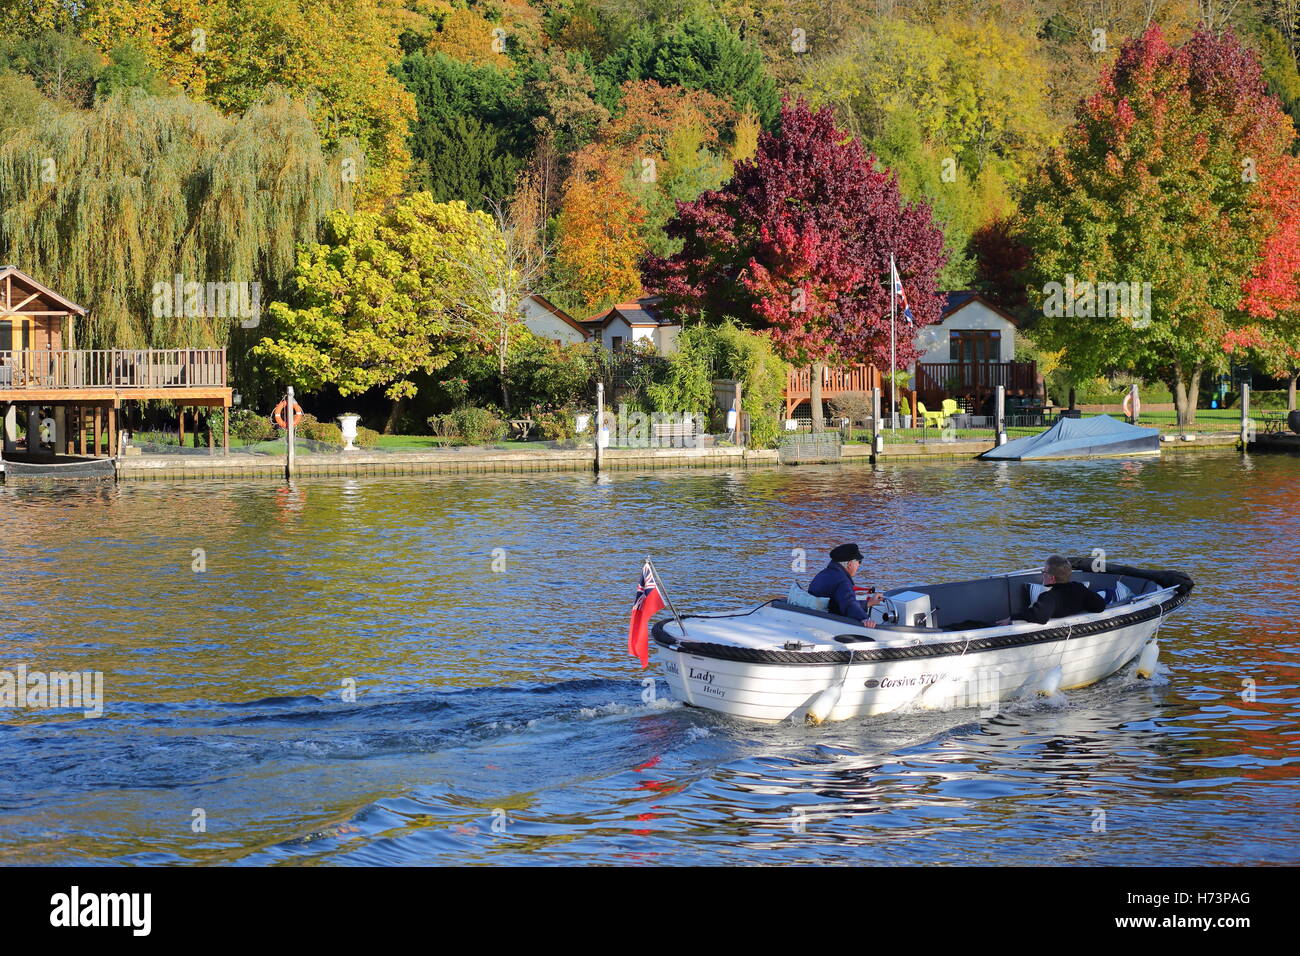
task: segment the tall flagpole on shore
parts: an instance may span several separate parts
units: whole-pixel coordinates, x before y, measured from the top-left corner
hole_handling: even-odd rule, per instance
[[[891,363],[890,367],[891,381],[891,427],[896,430],[898,426],[896,368],[896,348],[895,321],[897,290],[897,275],[893,253],[890,254],[890,274],[891,336]]]

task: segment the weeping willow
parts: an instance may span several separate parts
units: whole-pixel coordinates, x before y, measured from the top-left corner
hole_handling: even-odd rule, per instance
[[[0,153],[0,261],[13,264],[90,310],[77,324],[69,348],[224,347],[241,319],[238,315],[186,315],[178,302],[169,309],[157,309],[159,284],[173,284],[177,275],[196,283],[260,283],[260,300],[268,304],[293,266],[297,244],[316,240],[319,221],[333,209],[351,209],[361,152],[351,143],[326,152],[305,106],[281,95],[272,97],[237,116],[224,116],[212,107],[180,96],[154,97],[137,93],[115,95],[87,111],[43,110],[36,122],[4,131]]]

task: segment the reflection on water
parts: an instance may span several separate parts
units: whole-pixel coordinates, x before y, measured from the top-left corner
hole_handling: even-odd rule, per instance
[[[590,862],[667,863],[857,862],[1098,863],[1298,862],[1296,645],[1300,459],[1172,454],[1160,461],[911,465],[570,475],[318,479],[294,485],[219,483],[0,486],[0,669],[103,671],[105,717],[35,710],[0,712],[0,862]],[[1199,582],[1192,602],[1162,629],[1163,663],[1154,682],[1121,673],[1093,688],[1007,706],[1000,715],[914,713],[816,728],[752,725],[688,709],[647,687],[624,652],[626,616],[642,556],[653,554],[679,609],[712,610],[765,599],[810,576],[836,541],[861,542],[871,582],[891,586],[1031,566],[1054,549],[1184,569]],[[801,549],[809,570],[791,573]]]

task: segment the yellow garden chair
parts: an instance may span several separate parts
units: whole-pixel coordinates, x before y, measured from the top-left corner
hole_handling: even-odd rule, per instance
[[[951,399],[943,399],[941,411],[928,411],[922,402],[917,402],[917,410],[923,421],[923,427],[935,426],[940,428],[944,427],[948,420],[960,410],[956,401]]]

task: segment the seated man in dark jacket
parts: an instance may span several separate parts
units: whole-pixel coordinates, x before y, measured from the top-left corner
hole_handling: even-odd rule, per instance
[[[875,623],[867,620],[868,614],[862,603],[856,597],[853,585],[853,578],[860,567],[863,556],[855,543],[841,544],[830,552],[831,562],[813,578],[807,591],[814,596],[829,599],[828,610],[832,613],[866,622],[865,627],[874,627]],[[867,608],[881,602],[881,597],[873,594],[866,601]]]
[[[1084,613],[1097,613],[1106,607],[1103,597],[1081,583],[1071,580],[1072,568],[1066,559],[1055,554],[1046,560],[1043,575],[1043,582],[1046,588],[1030,607],[998,623],[1007,625],[1013,620],[1026,621],[1042,624],[1054,619]]]

